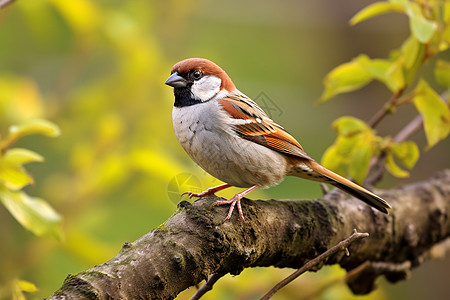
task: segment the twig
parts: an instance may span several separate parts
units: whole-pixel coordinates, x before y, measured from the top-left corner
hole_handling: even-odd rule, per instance
[[[361,264],[353,269],[349,271],[342,277],[334,279],[315,290],[310,293],[310,294],[303,297],[298,300],[303,300],[314,299],[321,294],[326,290],[334,285],[347,282],[354,277],[358,275],[362,272],[369,266],[370,266],[370,262],[369,261],[365,261],[365,262]]]
[[[423,117],[419,114],[411,121],[393,138],[393,142],[399,143],[405,141],[418,131],[422,127],[423,121]],[[370,164],[369,170],[373,170],[372,174],[366,180],[366,185],[373,185],[380,180],[385,170],[385,168],[382,163],[386,154],[383,152],[378,156],[373,158]]]
[[[267,300],[271,298],[276,292],[294,280],[298,277],[305,272],[309,270],[314,266],[323,261],[332,255],[339,251],[346,251],[348,246],[355,241],[369,236],[369,233],[358,233],[355,229],[353,234],[328,250],[313,259],[309,261],[299,269],[281,281],[277,284],[267,293],[260,300]]]
[[[375,128],[379,123],[390,111],[390,110],[394,108],[398,100],[402,94],[405,89],[406,88],[403,88],[396,93],[392,95],[392,96],[386,104],[374,115],[368,123],[369,127]]]
[[[419,114],[409,123],[394,137],[393,141],[398,143],[406,140],[411,136],[417,132],[422,126],[423,122],[423,117]]]
[[[408,123],[393,139],[393,142],[399,143],[407,140],[419,130],[422,128],[423,122],[423,118],[421,114],[418,114],[415,118]],[[366,178],[366,184],[373,185],[380,180],[383,174],[385,169],[382,163],[385,156],[383,151],[379,156],[375,157],[371,162],[369,167],[369,171],[375,168],[370,177]],[[439,95],[444,103],[448,104],[447,100],[447,93],[445,92]]]
[[[215,273],[217,274],[212,274],[208,279],[206,283],[200,288],[196,291],[196,293],[189,299],[192,300],[197,300],[201,298],[204,294],[212,289],[214,284],[222,277],[225,275],[223,274],[219,274]]]

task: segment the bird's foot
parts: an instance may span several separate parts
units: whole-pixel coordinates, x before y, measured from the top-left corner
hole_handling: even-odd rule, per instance
[[[259,186],[255,185],[246,190],[233,196],[231,199],[227,200],[219,200],[215,202],[212,206],[213,207],[219,205],[230,205],[230,207],[227,216],[224,221],[226,221],[231,218],[231,216],[235,206],[236,206],[239,214],[239,218],[243,221],[245,222],[245,218],[244,218],[240,202],[243,197],[258,187]]]
[[[223,184],[218,186],[210,188],[200,193],[186,192],[181,195],[182,196],[186,194],[187,194],[190,199],[193,197],[199,197],[199,198],[207,196],[213,195],[217,192],[224,189],[231,187],[231,185],[227,184]]]
[[[239,218],[243,221],[245,221],[242,210],[240,201],[244,195],[240,195],[243,193],[238,193],[230,199],[228,200],[220,200],[213,203],[212,207],[220,205],[230,205],[230,207],[227,215],[225,219],[225,221],[226,221],[231,218],[234,208],[236,205],[239,214]]]

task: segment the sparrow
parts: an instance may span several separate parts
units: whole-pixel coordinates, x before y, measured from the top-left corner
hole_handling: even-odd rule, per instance
[[[306,179],[330,184],[361,200],[385,214],[391,207],[385,200],[353,182],[323,167],[305,152],[299,142],[281,126],[270,119],[264,111],[251,99],[237,89],[228,75],[217,65],[209,60],[201,58],[189,58],[176,63],[171,70],[171,74],[164,84],[173,87],[175,99],[172,114],[174,132],[180,144],[191,158],[209,174],[225,183],[198,193],[186,192],[190,198],[207,196],[232,186],[247,189],[226,200],[216,201],[213,205],[230,205],[225,221],[230,218],[236,206],[240,219],[245,221],[240,202],[245,195],[258,188],[267,188],[280,184],[286,176],[294,176]]]

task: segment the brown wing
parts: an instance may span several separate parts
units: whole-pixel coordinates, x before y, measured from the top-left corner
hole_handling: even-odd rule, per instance
[[[236,131],[241,137],[282,153],[288,154],[305,159],[312,159],[303,150],[300,144],[286,131],[279,125],[272,121],[256,103],[244,95],[240,94],[241,95],[235,95],[219,100],[219,103],[223,108],[235,121],[233,125]]]

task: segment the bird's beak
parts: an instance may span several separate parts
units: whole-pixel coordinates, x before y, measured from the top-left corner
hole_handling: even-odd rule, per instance
[[[171,86],[175,88],[184,87],[188,86],[187,85],[187,80],[180,76],[179,76],[177,72],[174,72],[165,82],[165,84]]]

